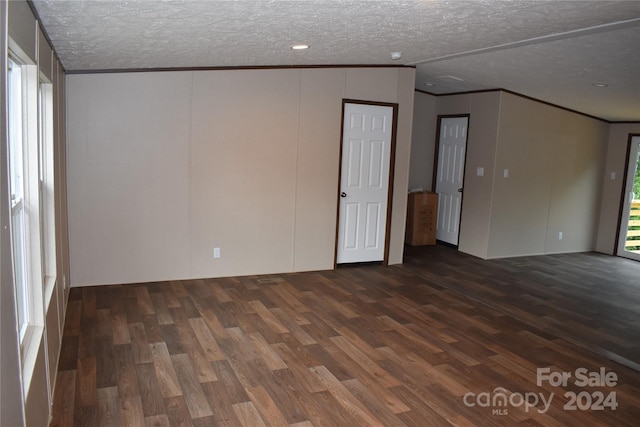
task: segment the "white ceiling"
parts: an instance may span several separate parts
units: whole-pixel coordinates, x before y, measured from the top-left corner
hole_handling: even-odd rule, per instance
[[[33,0],[33,4],[65,68],[70,71],[150,68],[361,64],[382,65],[414,65],[417,69],[416,88],[436,94],[502,88],[612,121],[640,121],[640,1],[462,0],[225,0],[109,0]],[[307,42],[312,47],[304,51],[291,50],[290,45]],[[401,60],[391,60],[390,52],[403,52]],[[607,88],[595,88],[592,83],[607,83]]]

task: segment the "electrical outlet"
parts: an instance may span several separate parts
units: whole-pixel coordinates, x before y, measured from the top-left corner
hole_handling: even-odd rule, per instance
[[[610,180],[615,180],[616,178],[616,172],[614,171],[612,172],[611,172],[610,176]]]
[[[508,169],[504,169],[503,173],[503,177],[506,178],[510,177],[509,176],[509,171]]]
[[[482,167],[477,167],[477,176],[483,176],[484,174],[484,168]]]
[[[558,240],[562,240],[563,238],[563,232],[560,231],[558,234]]]
[[[217,247],[213,249],[213,255],[214,259],[217,259],[221,257],[221,253],[220,248]]]

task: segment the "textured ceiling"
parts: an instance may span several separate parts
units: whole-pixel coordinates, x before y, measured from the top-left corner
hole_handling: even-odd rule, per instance
[[[610,120],[640,120],[640,1],[566,1],[362,0],[272,0],[266,1],[98,0],[34,0],[34,5],[65,68],[69,71],[179,67],[377,64],[416,65],[417,71],[416,88],[439,94],[481,89],[504,88]],[[307,42],[312,47],[305,51],[292,51],[290,45]],[[394,50],[403,52],[402,60],[394,61],[389,57]],[[607,82],[608,88],[595,89],[593,82]],[[442,79],[443,76],[454,76],[463,80]]]

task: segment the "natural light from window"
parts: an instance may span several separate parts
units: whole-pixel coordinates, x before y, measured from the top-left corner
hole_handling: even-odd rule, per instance
[[[17,322],[19,330],[22,372],[24,388],[22,393],[27,394],[44,328],[44,308],[48,303],[55,289],[56,273],[54,166],[53,86],[46,76],[38,75],[37,65],[21,62],[19,55],[12,55],[8,61],[7,79],[8,113],[9,184],[11,196],[11,233]]]

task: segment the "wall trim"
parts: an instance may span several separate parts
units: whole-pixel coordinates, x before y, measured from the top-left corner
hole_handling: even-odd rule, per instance
[[[306,65],[285,65],[241,66],[214,66],[192,67],[168,67],[146,68],[99,69],[93,70],[69,70],[65,72],[70,75],[77,74],[100,74],[123,73],[154,72],[191,71],[215,71],[238,70],[259,70],[282,69],[306,69],[339,68],[414,68],[416,66],[387,64],[310,64]]]
[[[502,92],[530,100],[531,101],[539,103],[583,116],[610,124],[639,124],[640,121],[612,121],[586,113],[536,98],[532,97],[503,88],[497,88],[493,89],[488,89],[468,91],[441,94],[437,94],[418,89],[414,91],[437,97],[473,94],[495,92]]]

